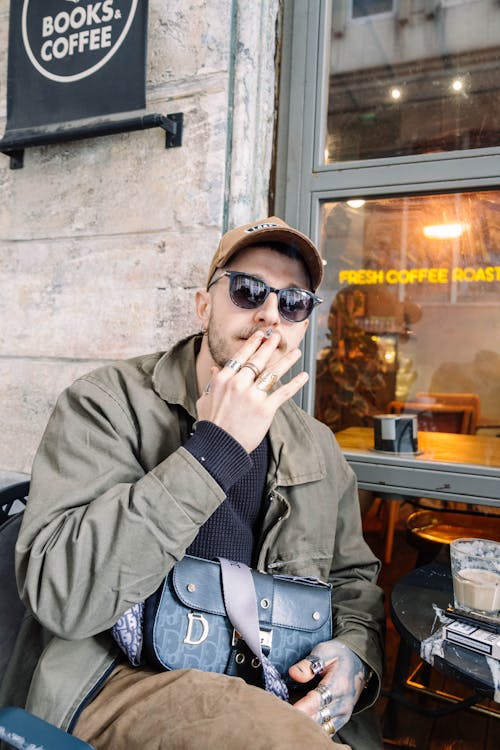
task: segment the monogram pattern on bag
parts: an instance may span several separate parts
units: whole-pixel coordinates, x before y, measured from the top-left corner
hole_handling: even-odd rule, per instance
[[[143,637],[144,603],[137,603],[124,613],[113,627],[111,631],[113,637],[133,666],[140,666],[141,660]]]
[[[157,656],[161,654],[161,662],[166,669],[197,668],[202,664],[204,671],[218,672],[223,673],[226,669],[231,650],[232,628],[223,617],[209,613],[191,613],[185,609],[173,607],[167,612],[164,606],[161,611],[161,618],[157,612],[154,629],[154,647]],[[196,622],[194,626],[190,623],[189,614],[200,615],[206,620],[208,629],[205,638],[199,643],[186,642],[186,637],[192,641],[197,641],[203,632]]]

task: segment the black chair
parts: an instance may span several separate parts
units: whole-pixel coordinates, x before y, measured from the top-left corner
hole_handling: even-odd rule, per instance
[[[29,480],[5,487],[0,492],[0,589],[3,601],[2,614],[0,621],[0,682],[2,679],[20,627],[24,612],[24,607],[18,595],[15,577],[14,562],[14,550],[22,519],[22,514],[29,489]]]
[[[14,560],[14,550],[22,519],[22,512],[29,489],[29,480],[0,489],[0,590],[2,594],[2,616],[0,620],[0,683],[1,683],[23,618],[25,609],[18,595],[15,577]],[[42,747],[48,750],[92,750],[91,746],[20,708],[14,707],[0,707],[0,741],[11,747],[23,749],[30,747],[37,748]]]
[[[25,480],[5,487],[0,490],[0,527],[10,516],[23,511],[25,506],[30,484],[29,480]]]
[[[0,527],[0,589],[2,593],[2,616],[0,620],[0,681],[2,679],[19,630],[24,613],[24,607],[18,595],[14,569],[14,549],[22,518],[22,513],[18,513],[5,521]]]

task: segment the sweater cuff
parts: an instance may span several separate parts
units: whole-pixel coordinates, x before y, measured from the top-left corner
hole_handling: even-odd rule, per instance
[[[203,420],[196,423],[196,429],[184,446],[203,466],[221,487],[226,495],[232,486],[252,468],[252,462],[249,455],[239,442],[221,428],[209,421]]]

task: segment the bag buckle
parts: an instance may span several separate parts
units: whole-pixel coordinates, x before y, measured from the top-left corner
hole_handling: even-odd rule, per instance
[[[268,630],[259,629],[260,639],[261,646],[266,656],[270,653],[272,647],[273,633],[272,629]],[[231,645],[235,646],[238,640],[243,640],[240,633],[234,628],[233,629]]]

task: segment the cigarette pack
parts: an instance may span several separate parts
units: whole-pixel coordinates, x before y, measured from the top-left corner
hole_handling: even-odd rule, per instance
[[[446,618],[443,625],[444,636],[447,641],[460,645],[464,647],[494,658],[500,659],[500,635],[496,633],[485,630],[477,626]]]

